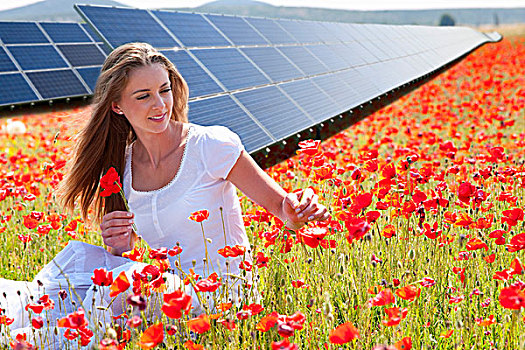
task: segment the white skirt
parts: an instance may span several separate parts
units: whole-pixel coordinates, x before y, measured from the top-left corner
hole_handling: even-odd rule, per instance
[[[112,272],[115,279],[123,270],[131,283],[132,279],[132,273],[136,270],[140,270],[146,265],[121,257],[112,255],[102,247],[76,241],[70,241],[68,245],[49,263],[37,274],[32,282],[14,281],[0,278],[0,307],[7,317],[14,319],[13,323],[9,326],[9,337],[4,326],[0,326],[0,344],[9,344],[10,338],[14,339],[17,334],[26,333],[29,341],[41,349],[55,349],[76,348],[76,340],[69,342],[63,336],[65,329],[56,327],[56,321],[81,307],[85,310],[86,317],[92,330],[113,322],[112,316],[122,314],[126,308],[126,302],[122,294],[118,295],[114,301],[109,296],[109,287],[94,287],[91,278],[95,269],[102,268]],[[55,303],[54,309],[44,310],[40,315],[44,320],[44,326],[34,334],[31,325],[30,315],[25,309],[26,305],[31,302],[36,303],[40,297],[46,293]],[[167,279],[167,293],[172,292],[181,286],[178,276],[164,274]],[[159,295],[152,295],[148,312],[160,314],[160,308],[162,302]],[[59,295],[59,291],[66,291],[67,296],[63,301]],[[190,287],[186,287],[185,293],[195,295]],[[91,346],[94,342],[102,334],[96,334],[92,339]],[[194,306],[198,305],[194,296]]]

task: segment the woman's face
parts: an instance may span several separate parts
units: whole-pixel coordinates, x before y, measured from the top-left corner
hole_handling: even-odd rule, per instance
[[[127,85],[123,91],[119,101],[113,102],[112,107],[113,111],[127,118],[136,133],[138,137],[161,133],[166,130],[171,118],[173,103],[173,98],[168,71],[159,63],[149,65],[136,68],[130,71]]]

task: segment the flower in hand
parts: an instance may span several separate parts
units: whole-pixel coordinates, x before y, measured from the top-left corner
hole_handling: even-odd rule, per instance
[[[120,193],[122,186],[120,182],[120,178],[114,167],[111,167],[104,176],[100,179],[100,187],[104,190],[99,195],[103,197],[107,197],[115,193]]]

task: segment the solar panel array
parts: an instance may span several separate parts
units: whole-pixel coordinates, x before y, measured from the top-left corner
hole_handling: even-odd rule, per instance
[[[106,55],[103,42],[87,30],[87,26],[76,23],[56,22],[12,22],[0,21],[0,106],[44,100],[87,95],[92,94],[95,84]]]
[[[261,18],[82,5],[75,5],[76,9],[104,41],[113,48],[125,43],[141,41],[150,43],[174,62],[190,87],[190,121],[205,125],[221,124],[228,127],[240,135],[248,151],[254,152],[340,114],[438,69],[484,43],[495,39],[468,28],[352,24]]]

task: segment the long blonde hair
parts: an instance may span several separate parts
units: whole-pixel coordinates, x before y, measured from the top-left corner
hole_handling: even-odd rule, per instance
[[[188,101],[189,93],[187,84],[171,61],[147,43],[129,43],[121,46],[112,51],[105,61],[97,81],[93,99],[91,117],[78,136],[74,154],[65,177],[60,184],[58,192],[61,202],[65,209],[72,211],[78,198],[83,218],[87,218],[89,210],[94,203],[95,221],[99,222],[106,213],[117,210],[125,210],[124,203],[118,194],[107,197],[98,196],[100,178],[110,167],[114,167],[121,177],[124,172],[126,147],[136,139],[136,134],[128,121],[125,117],[114,112],[111,107],[112,103],[119,100],[123,91],[127,84],[130,71],[136,68],[159,63],[168,71],[174,101],[171,119],[182,122],[187,122]]]

